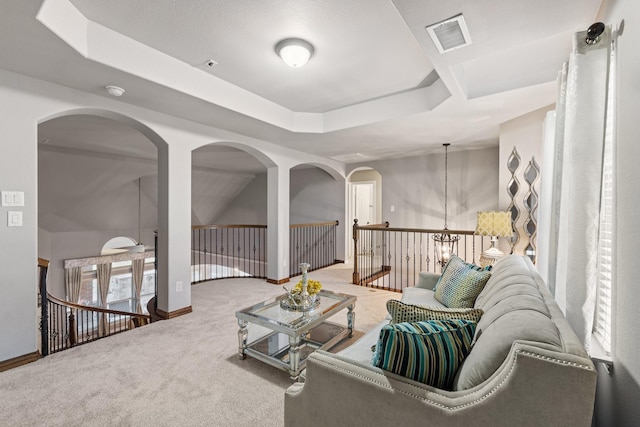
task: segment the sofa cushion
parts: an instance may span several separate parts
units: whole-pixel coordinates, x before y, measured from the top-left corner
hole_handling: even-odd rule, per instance
[[[452,388],[456,373],[460,365],[469,353],[475,330],[475,323],[467,320],[432,320],[432,321],[409,323],[401,323],[386,325],[381,329],[372,362],[374,366],[435,387],[448,390]]]
[[[534,285],[534,281],[530,279],[532,275],[521,256],[506,256],[499,259],[493,266],[492,273],[484,288],[478,296],[476,300],[475,306],[480,308],[484,304],[484,300],[502,291],[504,287],[507,287],[514,283],[526,283],[533,286],[529,291],[539,295],[539,290]]]
[[[508,280],[503,280],[503,282],[509,281],[512,282],[503,287],[500,287],[499,291],[493,292],[485,296],[481,300],[479,296],[474,305],[475,308],[480,308],[487,312],[493,307],[505,299],[514,296],[524,296],[526,295],[543,301],[541,296],[539,290],[526,283],[516,283],[515,281],[519,277],[512,277],[514,281]]]
[[[514,342],[518,341],[533,342],[537,345],[562,352],[562,342],[557,328],[552,320],[546,315],[537,310],[520,309],[513,311],[506,311],[499,317],[480,329],[480,325],[484,323],[485,318],[490,321],[491,312],[486,312],[480,322],[475,338],[473,350],[468,356],[459,370],[455,383],[455,390],[467,390],[482,383],[493,375],[505,360]]]
[[[407,287],[403,289],[402,294],[401,301],[406,304],[420,305],[424,306],[435,307],[444,307],[444,305],[435,298],[435,292],[431,290],[414,287]]]
[[[490,271],[482,269],[478,270],[479,267],[465,262],[456,256],[452,256],[445,268],[436,286],[435,293],[435,298],[447,307],[452,308],[469,308],[473,307],[476,299],[484,287],[491,275]]]
[[[457,309],[453,308],[427,307],[420,305],[406,304],[397,300],[389,300],[386,304],[387,310],[391,318],[391,323],[416,322],[432,320],[459,319],[469,320],[477,323],[480,319],[483,313],[482,309],[466,308]]]
[[[550,319],[551,317],[549,310],[540,295],[536,296],[524,294],[522,295],[506,295],[504,299],[497,301],[495,305],[489,306],[483,317],[478,323],[477,328],[476,335],[481,335],[481,331],[485,329],[495,321],[507,313],[522,310],[536,311]]]

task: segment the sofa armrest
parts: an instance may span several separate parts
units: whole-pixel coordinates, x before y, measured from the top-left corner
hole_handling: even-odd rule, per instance
[[[428,272],[419,272],[419,278],[418,282],[415,287],[424,289],[433,290],[436,284],[440,277],[440,274]]]
[[[425,422],[433,426],[504,426],[527,425],[564,426],[590,426],[595,394],[596,372],[590,360],[524,343],[515,343],[504,363],[489,380],[470,390],[450,392],[427,386],[368,365],[352,362],[345,358],[321,351],[313,352],[307,360],[306,382],[293,384],[285,393],[285,426],[368,425],[414,425]]]

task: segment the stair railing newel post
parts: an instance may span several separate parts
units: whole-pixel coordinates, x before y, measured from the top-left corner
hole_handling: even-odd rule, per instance
[[[76,321],[74,313],[77,309],[71,309],[69,310],[68,323],[68,333],[69,347],[73,347],[77,344],[77,340]]]
[[[49,304],[47,296],[47,288],[46,279],[48,268],[48,262],[42,261],[42,263],[39,258],[40,278],[39,284],[41,316],[40,321],[41,345],[41,352],[43,358],[49,354],[49,327],[48,308]]]
[[[157,310],[158,298],[158,230],[154,230],[154,285],[155,291],[154,300],[154,309]]]
[[[358,219],[354,219],[353,231],[354,251],[354,269],[352,277],[352,284],[360,284],[360,276],[358,270],[358,244],[359,234],[358,223]]]

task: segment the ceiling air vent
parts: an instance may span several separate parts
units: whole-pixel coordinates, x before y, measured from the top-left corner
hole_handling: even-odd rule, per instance
[[[461,14],[456,16],[426,27],[426,29],[440,53],[444,53],[471,44],[471,39],[463,15]]]

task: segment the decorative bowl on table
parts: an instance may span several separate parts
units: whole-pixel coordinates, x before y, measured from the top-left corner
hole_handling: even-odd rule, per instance
[[[307,278],[307,270],[310,265],[305,263],[300,264],[302,272],[302,279],[296,284],[294,288],[290,290],[285,287],[283,287],[286,293],[285,296],[280,299],[280,305],[283,309],[295,311],[308,311],[312,310],[318,306],[321,300],[317,296],[322,287],[321,283],[319,281],[313,280]]]

